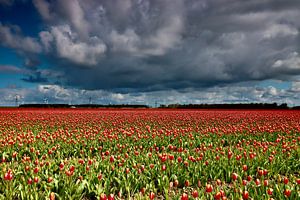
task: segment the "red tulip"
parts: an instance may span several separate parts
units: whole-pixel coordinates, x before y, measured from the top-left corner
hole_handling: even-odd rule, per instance
[[[222,196],[221,193],[222,192],[217,192],[214,197],[215,200],[220,200]]]
[[[235,182],[237,180],[238,176],[238,174],[234,173],[232,173],[232,178]]]
[[[256,178],[255,183],[257,186],[260,186],[260,181],[261,180],[257,179]]]
[[[264,186],[268,186],[269,184],[268,180],[264,180]]]
[[[115,161],[113,154],[110,158],[110,162],[114,162],[114,159]]]
[[[34,167],[34,173],[38,173],[39,169],[37,166],[35,169]]]
[[[102,178],[102,174],[99,174],[98,176],[98,180],[101,180]]]
[[[75,166],[73,165],[71,165],[69,169],[70,171],[74,172],[75,170]]]
[[[249,194],[248,191],[243,191],[242,195],[243,197],[243,199],[248,199],[249,198]]]
[[[25,171],[29,171],[30,170],[30,166],[25,166]]]
[[[73,172],[68,170],[66,170],[65,173],[67,176],[72,176],[73,174]]]
[[[156,197],[155,196],[154,192],[150,192],[149,197],[151,200],[152,200]]]
[[[210,184],[206,184],[206,191],[207,193],[211,193],[213,190],[213,186]]]
[[[64,167],[64,163],[60,163],[59,167],[61,171]]]
[[[284,194],[285,196],[289,197],[291,194],[291,190],[289,189],[285,189]]]
[[[197,198],[199,195],[197,190],[193,190],[192,195],[194,198]]]
[[[51,200],[55,200],[55,194],[56,193],[52,192],[51,191],[49,199]]]
[[[146,191],[146,188],[144,187],[143,186],[140,190],[141,194],[144,195]]]
[[[273,162],[271,161],[275,158],[273,156],[269,156],[269,162]]]
[[[11,170],[8,170],[8,172],[6,172],[4,176],[4,180],[8,180],[9,181],[13,179],[13,175]]]
[[[267,190],[267,194],[270,195],[274,194],[273,193],[273,189],[272,188],[268,188]]]
[[[50,183],[54,180],[53,179],[52,177],[48,177],[48,183]]]
[[[247,181],[251,181],[252,179],[252,178],[249,174],[247,177]]]
[[[78,162],[78,163],[82,165],[86,162],[82,159],[79,159]]]
[[[202,187],[200,186],[202,185],[200,180],[198,180],[197,185],[198,187]]]
[[[108,200],[114,200],[114,194],[110,194],[108,197]]]
[[[167,160],[167,156],[162,156],[161,159],[162,162],[165,162]]]
[[[174,180],[174,187],[177,187],[179,185],[179,181],[178,180]]]
[[[188,161],[184,161],[184,164],[187,168],[189,164]]]
[[[180,157],[178,157],[177,160],[180,164],[182,162],[182,158]]]
[[[248,166],[247,165],[243,165],[242,169],[244,170],[242,171],[247,171],[248,170]]]
[[[225,196],[225,192],[222,190],[220,190],[221,196],[222,197],[224,198]]]
[[[238,161],[243,157],[241,155],[237,155],[236,157],[236,161],[237,159]]]
[[[185,180],[185,186],[188,187],[189,185],[189,181],[187,180]]]
[[[100,200],[107,200],[107,198],[106,194],[102,193],[100,196]]]
[[[230,159],[233,155],[232,151],[230,150],[229,149],[228,153],[227,157],[228,155],[228,159]]]
[[[39,178],[38,177],[34,177],[34,182],[37,183],[39,182]]]
[[[16,158],[17,154],[17,152],[13,152],[12,157],[15,158]]]
[[[27,182],[30,186],[33,182],[33,181],[30,177]]]
[[[181,197],[181,200],[188,200],[188,195],[185,193],[183,193]]]

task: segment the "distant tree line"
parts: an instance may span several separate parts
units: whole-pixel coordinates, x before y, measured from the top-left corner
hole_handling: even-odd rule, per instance
[[[161,105],[157,108],[161,108],[170,109],[168,108],[177,109],[295,109],[300,110],[300,106],[290,107],[285,103],[280,104],[274,103],[242,103],[240,104],[177,104]],[[18,107],[25,108],[150,108],[150,106],[141,104],[106,104],[108,105],[100,104],[22,104]]]
[[[244,104],[177,104],[161,105],[160,108],[169,108],[188,109],[287,109],[289,108],[287,104],[285,103],[279,105],[276,103],[246,103],[248,104],[242,103]]]
[[[100,104],[72,104],[74,105],[66,104],[23,104],[18,107],[25,108],[148,108],[150,107],[146,105],[132,104],[110,104],[106,105]]]

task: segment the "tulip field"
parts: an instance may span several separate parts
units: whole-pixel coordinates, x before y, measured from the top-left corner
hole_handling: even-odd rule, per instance
[[[49,199],[53,200],[68,199],[99,200],[128,199],[258,199],[264,200],[300,199],[300,112],[291,110],[193,110],[159,109],[33,109],[1,108],[0,116],[0,199]]]

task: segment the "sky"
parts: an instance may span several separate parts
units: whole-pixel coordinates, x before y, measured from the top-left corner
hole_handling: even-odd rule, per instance
[[[0,0],[0,106],[13,106],[17,97],[19,103],[44,103],[47,98],[47,103],[89,103],[91,98],[92,103],[107,104],[145,104],[150,105],[180,103],[184,104],[195,103],[287,103],[291,106],[300,105],[300,0],[120,0]]]

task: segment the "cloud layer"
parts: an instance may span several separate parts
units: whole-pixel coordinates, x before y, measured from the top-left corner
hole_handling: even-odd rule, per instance
[[[239,83],[249,83],[253,85],[262,80],[296,81],[300,71],[299,40],[300,20],[300,0],[255,0],[244,2],[237,0],[224,1],[214,0],[117,0],[113,1],[99,0],[67,0],[59,1],[33,0],[33,4],[43,21],[43,30],[38,33],[36,38],[24,36],[17,26],[0,24],[0,43],[4,46],[23,52],[25,59],[34,55],[44,55],[50,63],[52,73],[48,73],[47,82],[60,84],[67,88],[76,88],[80,90],[104,90],[123,93],[149,92],[153,94],[160,91],[207,90],[211,88],[234,87]],[[38,82],[38,77],[43,82],[42,76],[38,74],[39,69],[35,69],[32,76],[23,80],[34,82]],[[9,1],[3,1],[7,6]],[[278,90],[277,95],[281,94]]]
[[[143,104],[153,106],[163,104],[174,104],[178,103],[185,104],[198,104],[229,103],[271,103],[275,102],[280,103],[287,103],[291,106],[298,105],[300,104],[300,82],[293,82],[290,88],[278,89],[272,86],[264,87],[259,86],[233,85],[222,87],[214,86],[216,87],[205,88],[201,90],[196,90],[191,88],[179,91],[175,90],[161,91],[124,93],[110,92],[106,90],[85,90],[73,88],[67,89],[59,85],[47,84],[41,84],[32,89],[26,88],[19,88],[15,86],[11,86],[6,88],[0,88],[1,97],[0,98],[0,106],[5,105],[9,105],[14,106],[16,95],[20,104],[29,103],[45,103],[45,99],[49,103],[89,104],[91,99],[91,103],[100,104]]]
[[[300,70],[297,66],[298,53],[299,29],[300,25],[297,19],[300,18],[298,1],[288,1],[283,5],[282,1],[252,1],[246,3],[234,0],[225,3],[218,1],[194,1],[170,0],[158,1],[142,0],[138,1],[126,0],[112,2],[108,1],[97,1],[89,0],[85,3],[76,0],[56,1],[51,4],[43,0],[34,2],[37,9],[48,25],[48,30],[40,33],[40,39],[46,51],[60,59],[55,64],[66,76],[64,81],[66,85],[74,86],[88,89],[121,89],[128,88],[148,91],[166,89],[172,89],[192,87],[202,87],[246,81],[272,79],[289,79],[290,74],[299,74]],[[79,75],[84,78],[79,79]]]

